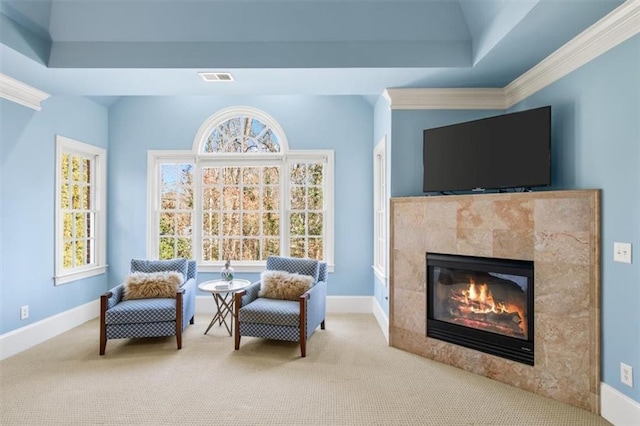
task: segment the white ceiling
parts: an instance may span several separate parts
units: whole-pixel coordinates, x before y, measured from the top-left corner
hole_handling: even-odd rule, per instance
[[[0,72],[52,94],[90,96],[109,104],[121,96],[146,95],[344,95],[378,96],[388,87],[503,87],[621,4],[622,0],[161,0],[1,0]],[[205,83],[195,71],[230,71],[235,82]]]

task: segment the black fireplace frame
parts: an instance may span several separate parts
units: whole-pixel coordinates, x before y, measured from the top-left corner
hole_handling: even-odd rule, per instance
[[[530,261],[432,253],[426,253],[426,264],[427,286],[425,290],[427,309],[426,336],[430,337],[523,363],[529,365],[534,365],[534,263]],[[492,272],[524,276],[528,278],[526,295],[527,321],[527,340],[520,339],[438,320],[433,317],[434,307],[434,298],[430,297],[432,293],[432,287],[435,285],[429,266],[459,269],[463,268],[476,272]]]

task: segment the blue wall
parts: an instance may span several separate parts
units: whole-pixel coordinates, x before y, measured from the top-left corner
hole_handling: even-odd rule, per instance
[[[38,112],[0,98],[1,170],[2,187],[0,216],[1,226],[0,252],[1,334],[96,300],[106,288],[107,278],[105,274],[54,287],[53,277],[54,273],[55,138],[57,134],[104,148],[108,147],[108,113],[106,109],[84,98],[76,97],[53,97],[42,103],[43,110]],[[29,305],[30,315],[27,320],[20,320],[20,307],[24,305]]]
[[[146,258],[146,198],[147,150],[191,150],[196,132],[205,120],[220,109],[232,106],[251,106],[264,111],[277,120],[286,133],[290,149],[333,149],[335,155],[335,272],[329,276],[328,291],[331,295],[373,295],[372,248],[372,175],[371,142],[373,138],[373,108],[361,97],[274,96],[270,97],[144,97],[124,98],[110,109],[109,192],[109,247],[108,252],[111,285],[117,284],[129,272],[129,260],[134,257]],[[215,278],[219,274],[199,274],[198,282]],[[258,280],[258,274],[238,274],[240,278]]]

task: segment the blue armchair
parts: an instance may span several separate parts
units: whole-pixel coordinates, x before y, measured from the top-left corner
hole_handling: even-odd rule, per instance
[[[252,284],[245,289],[235,293],[234,308],[235,350],[239,349],[241,336],[249,336],[269,339],[300,342],[301,357],[306,357],[306,341],[314,333],[318,326],[325,330],[327,282],[327,272],[326,263],[311,259],[303,259],[271,256],[267,260],[266,266],[267,270],[301,274],[313,277],[315,284],[295,301],[259,297],[260,287],[260,281]]]
[[[101,296],[100,311],[100,355],[105,355],[107,339],[155,337],[176,335],[178,349],[182,348],[182,333],[188,324],[194,324],[197,267],[196,262],[185,259],[162,260],[152,261],[132,259],[131,264],[131,272],[151,273],[156,272],[180,272],[184,278],[184,282],[179,286],[174,298],[152,298],[124,300],[125,283],[120,284]]]

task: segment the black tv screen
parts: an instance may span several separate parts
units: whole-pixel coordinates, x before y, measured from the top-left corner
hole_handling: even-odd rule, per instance
[[[551,106],[539,108],[425,130],[423,136],[423,192],[440,192],[538,187],[551,185]]]

